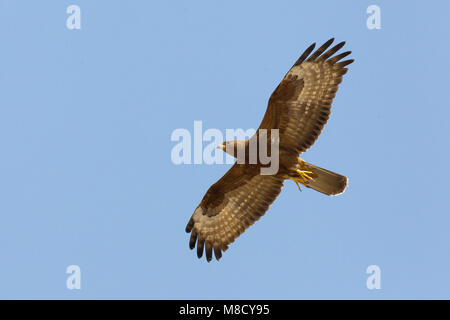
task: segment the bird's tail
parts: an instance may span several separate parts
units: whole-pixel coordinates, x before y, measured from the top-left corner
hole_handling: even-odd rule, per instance
[[[304,185],[315,190],[328,195],[336,195],[344,192],[346,188],[348,180],[347,177],[311,164],[306,162],[299,158],[299,163],[302,170],[306,170],[312,172],[311,176],[313,179],[307,181]]]

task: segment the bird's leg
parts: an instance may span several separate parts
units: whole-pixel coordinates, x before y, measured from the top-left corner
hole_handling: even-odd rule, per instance
[[[295,171],[297,174],[297,176],[291,177],[289,177],[289,179],[293,180],[296,184],[300,191],[301,191],[301,189],[299,183],[305,186],[307,186],[306,184],[308,181],[314,179],[309,175],[313,173],[310,171],[296,169]]]
[[[305,186],[307,186],[306,184],[309,180],[313,180],[314,179],[310,176],[312,173],[312,171],[304,170],[303,170],[296,168],[294,171],[296,172],[291,176],[288,178],[294,181],[301,192],[301,189],[299,183]],[[301,169],[301,166],[304,161],[300,158],[299,159],[299,163]]]
[[[295,178],[290,177],[288,178],[295,182],[300,192],[301,191],[302,191],[299,185],[299,184]]]

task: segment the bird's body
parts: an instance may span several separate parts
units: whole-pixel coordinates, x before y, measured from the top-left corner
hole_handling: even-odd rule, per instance
[[[334,39],[330,39],[310,56],[314,48],[314,43],[305,51],[286,75],[270,97],[266,113],[257,132],[247,141],[224,142],[221,148],[239,159],[219,181],[210,187],[189,221],[185,232],[191,232],[190,245],[191,250],[197,245],[197,254],[199,258],[205,253],[207,260],[211,261],[213,250],[217,260],[222,254],[235,239],[266,212],[281,191],[284,180],[289,179],[328,195],[338,194],[343,192],[347,184],[347,178],[341,175],[305,162],[299,156],[314,143],[328,119],[332,102],[343,76],[347,71],[346,66],[354,60],[338,61],[351,53],[348,51],[332,57],[344,44],[344,41],[326,51]],[[259,157],[260,153],[252,149],[252,146],[261,146],[261,133],[266,133],[266,150],[272,150],[275,135],[279,166],[274,174],[262,174],[261,170],[269,165]],[[245,154],[245,161],[239,161],[240,150]],[[252,162],[252,152],[256,155]]]

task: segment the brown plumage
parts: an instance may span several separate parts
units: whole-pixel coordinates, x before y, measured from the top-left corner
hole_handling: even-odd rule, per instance
[[[240,164],[236,163],[220,180],[210,187],[186,226],[186,232],[191,233],[189,245],[192,250],[196,247],[199,259],[204,253],[208,262],[212,259],[212,253],[218,261],[223,253],[234,240],[265,213],[281,191],[284,180],[288,178],[327,195],[333,195],[343,192],[347,184],[346,177],[303,161],[298,156],[309,148],[317,139],[329,117],[332,102],[343,76],[347,71],[347,67],[353,60],[338,62],[352,52],[349,51],[333,56],[346,43],[342,42],[329,49],[334,39],[330,39],[313,53],[315,44],[311,45],[300,57],[286,75],[270,97],[266,112],[257,132],[251,139],[257,139],[260,130],[267,129],[270,138],[270,129],[279,129],[279,171],[273,175],[261,175],[260,170],[263,165],[259,161],[255,164]],[[309,175],[308,179],[301,180],[298,170]],[[244,146],[248,152],[248,140]]]

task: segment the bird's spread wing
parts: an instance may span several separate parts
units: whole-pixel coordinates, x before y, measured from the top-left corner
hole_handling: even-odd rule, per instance
[[[221,258],[222,253],[234,240],[267,211],[270,205],[280,193],[284,179],[276,175],[260,175],[260,170],[258,166],[235,164],[220,180],[210,187],[189,221],[185,232],[191,232],[189,245],[192,250],[197,244],[197,254],[199,258],[203,255],[204,248],[207,261],[211,260],[213,250],[217,260]]]
[[[304,152],[314,143],[328,119],[332,102],[343,76],[348,71],[345,67],[355,60],[339,61],[351,53],[350,50],[334,56],[336,52],[344,46],[345,42],[340,43],[326,51],[334,39],[330,39],[312,54],[315,44],[311,45],[300,57],[283,79],[279,85],[271,95],[266,112],[259,129],[279,129],[280,146],[291,150],[296,154]]]

